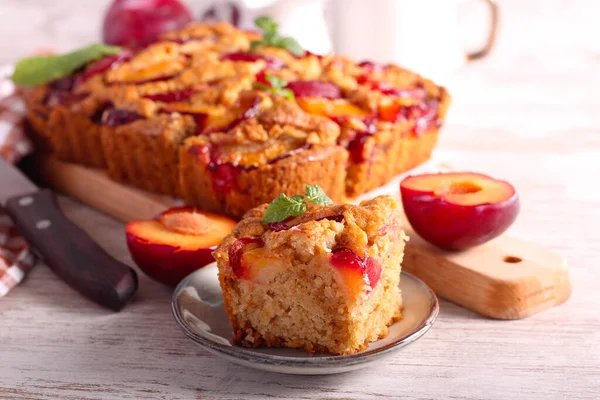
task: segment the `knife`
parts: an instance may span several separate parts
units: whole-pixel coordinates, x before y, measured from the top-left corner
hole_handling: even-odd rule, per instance
[[[0,157],[0,203],[12,219],[17,229],[52,270],[69,285],[80,293],[101,305],[116,311],[120,311],[136,292],[138,281],[136,271],[113,258],[79,227],[69,221],[59,208],[52,190],[38,188],[20,171]]]

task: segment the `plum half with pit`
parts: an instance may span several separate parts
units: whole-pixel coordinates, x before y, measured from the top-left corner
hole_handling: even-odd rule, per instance
[[[189,274],[213,261],[212,252],[221,241],[232,231],[237,223],[231,219],[224,216],[188,207],[171,208],[162,213],[155,220],[145,220],[133,221],[126,225],[126,239],[129,250],[133,259],[143,272],[155,280],[173,286]]]
[[[519,211],[519,199],[514,187],[508,182],[494,179],[486,175],[472,172],[453,172],[449,173],[425,174],[410,176],[404,179],[399,186],[405,213],[413,229],[425,240],[443,249],[452,250],[462,250],[482,244],[502,234],[515,220]]]

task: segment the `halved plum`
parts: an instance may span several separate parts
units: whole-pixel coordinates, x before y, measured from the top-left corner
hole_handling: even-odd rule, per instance
[[[514,187],[508,182],[494,179],[482,174],[470,172],[451,172],[453,173],[424,174],[407,177],[399,184],[405,213],[415,232],[431,243],[443,249],[458,250],[470,248],[484,243],[503,233],[516,219],[519,209],[519,200]]]
[[[214,260],[211,253],[226,235],[230,233],[236,225],[235,221],[227,217],[188,207],[170,209],[162,213],[154,220],[143,220],[131,222],[126,225],[126,237],[128,247],[133,259],[143,272],[157,281],[174,286],[185,277],[194,271],[208,264]]]

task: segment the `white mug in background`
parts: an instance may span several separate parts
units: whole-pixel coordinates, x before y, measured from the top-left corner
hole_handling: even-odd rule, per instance
[[[331,6],[331,21],[334,25],[334,47],[336,52],[357,60],[369,60],[383,63],[392,62],[416,71],[440,84],[448,85],[455,71],[466,62],[483,57],[490,51],[495,41],[498,22],[498,8],[494,0],[470,0],[484,2],[489,9],[490,22],[488,36],[482,48],[473,52],[467,52],[459,47],[459,5],[464,0],[333,0]]]

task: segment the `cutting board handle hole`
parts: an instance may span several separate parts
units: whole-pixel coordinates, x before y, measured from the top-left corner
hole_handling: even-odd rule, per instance
[[[509,263],[519,263],[523,260],[521,258],[514,256],[505,256],[503,259],[504,262]]]

